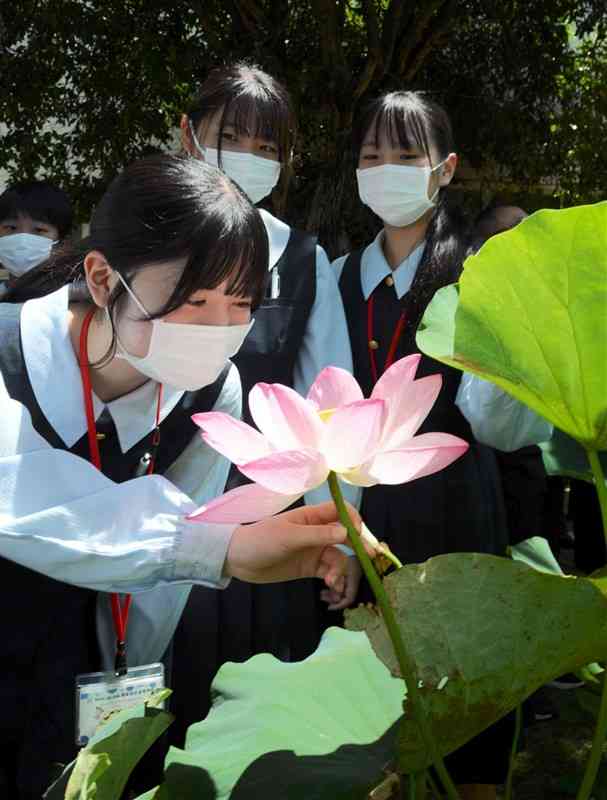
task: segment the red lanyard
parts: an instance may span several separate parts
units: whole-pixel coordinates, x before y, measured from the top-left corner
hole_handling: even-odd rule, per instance
[[[371,370],[373,382],[376,383],[379,377],[375,353],[379,346],[377,342],[373,337],[374,321],[374,298],[372,293],[367,302],[367,336]],[[405,327],[406,321],[405,311],[403,311],[399,319],[392,337],[382,372],[388,369],[394,362],[398,345]]]
[[[102,467],[93,406],[93,401],[87,345],[89,329],[96,309],[91,309],[85,317],[80,334],[79,349],[79,361],[87,422],[87,426],[90,461],[101,471]],[[126,633],[131,599],[131,595],[127,594],[122,603],[119,594],[111,593],[111,600],[112,613],[117,640],[115,667],[116,674],[126,674]],[[160,436],[159,424],[162,394],[162,384],[159,384],[157,408],[156,413],[156,425],[152,440],[153,453],[159,444]],[[154,469],[154,457],[147,468],[147,474],[152,474]]]

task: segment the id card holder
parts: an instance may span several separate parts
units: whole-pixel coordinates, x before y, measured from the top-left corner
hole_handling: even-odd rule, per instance
[[[117,677],[115,671],[98,672],[82,674],[76,677],[76,744],[80,747],[85,747],[101,725],[117,712],[144,703],[152,694],[165,687],[164,666],[160,662],[128,669],[127,675]]]

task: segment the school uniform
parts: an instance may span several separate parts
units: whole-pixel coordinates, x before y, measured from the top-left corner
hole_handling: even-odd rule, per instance
[[[362,506],[368,526],[383,537],[387,534],[391,545],[405,561],[419,562],[439,553],[458,551],[503,553],[508,543],[500,482],[492,448],[510,451],[544,440],[550,433],[550,425],[494,385],[422,355],[417,376],[441,373],[443,380],[442,391],[419,432],[438,431],[456,434],[470,443],[469,451],[445,470],[401,486],[376,486],[364,491]],[[406,328],[407,296],[423,254],[424,244],[420,245],[393,271],[388,264],[382,249],[383,231],[362,251],[337,260],[334,264],[344,302],[352,347],[355,374],[367,397],[373,389],[371,351],[381,373],[400,315],[405,312],[405,328],[395,350],[395,359],[419,352],[415,342],[415,332]],[[368,328],[368,301],[372,296],[374,300],[373,332],[370,339]]]
[[[470,443],[468,451],[447,468],[435,474],[402,485],[370,487],[363,492],[361,514],[366,523],[379,539],[386,541],[403,563],[422,562],[435,555],[451,552],[481,552],[504,556],[508,543],[508,529],[500,478],[493,447],[510,451],[541,441],[550,435],[550,426],[530,411],[493,385],[422,355],[416,377],[439,373],[444,381],[437,401],[419,430],[423,433],[434,431],[455,434]],[[407,328],[408,293],[423,255],[423,242],[393,271],[383,254],[383,231],[365,249],[337,260],[334,265],[345,307],[353,356],[354,374],[368,397],[375,382],[373,363],[380,376],[391,348],[396,360],[419,351],[415,342],[415,331]],[[508,717],[446,759],[455,781],[459,783],[500,783],[507,766],[513,721]],[[405,328],[397,342],[394,337],[402,314]],[[361,599],[369,599],[368,587],[361,585]]]
[[[39,797],[47,784],[52,763],[69,761],[74,755],[74,679],[77,673],[113,667],[115,642],[108,592],[135,592],[129,617],[127,657],[129,666],[159,661],[167,649],[193,583],[223,589],[228,583],[221,573],[234,526],[187,523],[184,516],[223,491],[229,463],[205,445],[190,418],[193,412],[215,409],[238,416],[242,400],[236,368],[228,366],[217,383],[198,392],[183,392],[165,385],[160,412],[160,443],[156,460],[156,475],[140,477],[155,425],[158,384],[150,380],[130,394],[107,403],[92,396],[104,474],[90,464],[80,370],[67,329],[68,287],[46,296],[20,305],[0,304],[0,600],[5,610],[0,664],[3,714],[0,723],[0,741],[20,752],[16,770],[21,798]]]
[[[260,210],[269,239],[269,272],[265,296],[259,308],[254,312],[255,324],[233,361],[239,370],[243,387],[243,419],[252,424],[247,403],[248,393],[256,382],[280,383],[290,386],[304,396],[320,371],[330,364],[351,371],[352,364],[345,317],[339,289],[326,254],[313,236],[293,229],[266,211]],[[226,592],[216,593],[198,587],[192,594],[174,640],[173,663],[176,689],[173,698],[177,720],[171,731],[173,741],[180,745],[188,725],[205,717],[210,707],[209,686],[218,668],[227,661],[243,661],[259,652],[268,652],[283,660],[300,660],[315,650],[321,634],[324,609],[319,598],[320,582],[310,579],[280,584],[254,586],[233,579]],[[331,499],[328,488],[322,487],[306,495],[306,502],[313,503]],[[248,480],[233,467],[228,484],[231,489]]]

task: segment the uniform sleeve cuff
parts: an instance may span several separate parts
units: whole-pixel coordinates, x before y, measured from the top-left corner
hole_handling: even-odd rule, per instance
[[[213,588],[223,589],[229,584],[230,578],[225,576],[224,567],[231,538],[237,526],[232,525],[189,522],[184,519],[181,524],[181,536],[176,546],[175,561],[175,581],[186,581],[207,586]]]

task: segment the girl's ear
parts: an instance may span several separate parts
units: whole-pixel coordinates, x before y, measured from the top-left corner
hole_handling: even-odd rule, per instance
[[[93,301],[98,307],[103,308],[107,307],[110,295],[115,285],[116,279],[112,269],[107,262],[104,255],[99,251],[91,251],[86,256],[84,260],[84,267],[86,283]]]
[[[458,163],[458,157],[456,153],[451,153],[448,155],[439,171],[439,185],[442,187],[447,186],[453,179]]]

